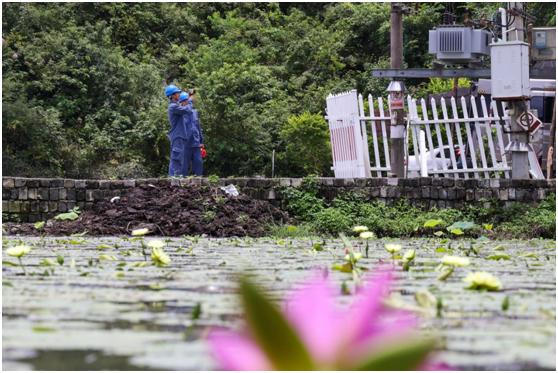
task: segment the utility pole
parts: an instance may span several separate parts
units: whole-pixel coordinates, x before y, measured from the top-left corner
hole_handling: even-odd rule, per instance
[[[404,154],[405,112],[402,98],[404,95],[404,85],[400,82],[392,81],[389,87],[396,87],[402,92],[390,91],[391,115],[390,140],[390,149],[391,173],[398,178],[402,178],[405,176],[404,169]],[[401,4],[397,3],[391,3],[391,14],[390,18],[391,22],[390,41],[390,64],[392,69],[401,69],[403,64],[403,37],[402,16],[403,10]],[[393,95],[401,96],[397,99],[398,104],[394,105]]]
[[[510,102],[511,106],[511,110],[510,114],[511,120],[511,138],[512,146],[510,146],[512,162],[512,179],[530,179],[529,171],[530,169],[529,162],[529,154],[527,145],[529,142],[529,133],[519,126],[517,120],[523,113],[527,112],[528,108],[525,100],[521,101],[515,100]],[[525,26],[523,17],[516,10],[523,9],[523,2],[510,2],[508,8],[510,13],[514,14],[514,21],[508,30],[507,41],[519,41],[524,42],[525,38]]]

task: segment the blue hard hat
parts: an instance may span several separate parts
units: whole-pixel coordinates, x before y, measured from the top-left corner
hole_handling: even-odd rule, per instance
[[[170,85],[165,88],[165,94],[168,98],[169,97],[174,94],[181,91],[177,86],[173,85]]]
[[[178,101],[181,102],[182,102],[188,99],[189,98],[189,94],[186,92],[182,92],[179,97]]]

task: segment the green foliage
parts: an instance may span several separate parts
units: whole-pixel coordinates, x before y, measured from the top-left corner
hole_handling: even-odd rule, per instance
[[[329,170],[331,163],[331,149],[329,137],[329,131],[327,123],[321,114],[311,114],[306,112],[298,116],[289,117],[287,123],[280,132],[280,136],[286,147],[285,156],[288,164],[294,166],[288,168],[292,170],[291,176],[295,176],[313,174],[320,174],[325,175],[330,173]],[[298,174],[295,170],[299,170]]]
[[[337,208],[330,207],[322,210],[314,215],[313,226],[318,230],[322,232],[328,233],[333,235],[342,232],[347,232],[350,228],[352,223],[349,216],[348,216],[341,210]]]

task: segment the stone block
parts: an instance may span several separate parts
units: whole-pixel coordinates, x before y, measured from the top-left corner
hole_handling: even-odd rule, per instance
[[[28,188],[26,187],[22,187],[18,189],[18,199],[21,200],[27,200],[28,198]]]
[[[70,179],[66,179],[65,178],[63,187],[66,188],[74,188],[75,186],[75,180]]]
[[[434,177],[433,179],[432,177],[432,186],[434,186],[438,187],[443,186],[443,179],[438,177]]]
[[[68,200],[75,201],[76,199],[76,190],[73,188],[69,189],[67,189],[66,194],[66,199]]]
[[[366,186],[366,179],[364,178],[356,178],[358,179],[354,179],[354,185],[359,188]]]
[[[30,202],[28,201],[23,201],[20,206],[20,212],[24,213],[28,213],[30,210]]]
[[[279,181],[280,186],[284,187],[288,187],[291,186],[291,179],[289,178],[280,178]],[[333,181],[331,179],[331,184],[329,182],[325,185],[333,185]]]
[[[448,189],[444,188],[440,188],[438,191],[438,198],[441,200],[446,200],[448,197]]]
[[[47,188],[40,188],[38,191],[38,199],[43,200],[48,200],[49,198],[49,189]]]
[[[28,199],[30,200],[34,200],[38,198],[38,192],[37,188],[28,188]]]
[[[95,189],[99,188],[99,182],[96,180],[85,180],[85,187],[88,189]]]
[[[422,186],[428,186],[432,185],[432,178],[430,177],[423,177],[419,178],[419,185]]]
[[[10,190],[6,189],[2,189],[2,199],[5,200],[9,200],[10,198],[10,194],[11,196]]]
[[[294,187],[300,187],[302,183],[302,179],[298,178],[291,178],[291,186]],[[343,179],[335,179],[335,183],[336,182],[339,180],[343,181],[341,180]],[[336,185],[338,184],[333,184]],[[342,183],[341,185],[343,185]]]
[[[16,188],[22,187],[26,186],[26,183],[27,179],[25,178],[14,178],[14,183]]]
[[[67,211],[71,210],[72,209],[76,206],[76,203],[72,201],[67,201],[66,203]]]
[[[439,197],[439,191],[440,189],[441,188],[432,186],[430,189],[430,198],[433,199],[438,199]],[[434,178],[433,180],[435,180]]]
[[[455,179],[451,178],[444,178],[443,181],[443,186],[446,188],[453,187],[455,184]]]
[[[77,202],[77,207],[78,205],[79,209],[83,211],[83,210],[85,207],[85,202],[83,201],[79,201],[81,202]]]
[[[398,184],[399,179],[395,178],[387,178],[387,185],[390,186],[397,186]]]
[[[432,188],[426,187],[422,187],[421,190],[421,194],[422,198],[427,199],[431,198],[431,196],[430,189]]]
[[[399,188],[391,186],[390,188],[388,185],[387,190],[387,198],[397,198],[399,197],[398,192],[399,194]]]
[[[96,189],[98,190],[93,190],[92,197],[93,195],[93,200],[98,201],[102,200],[104,198],[102,190]]]
[[[16,212],[18,213],[20,212],[20,208],[21,202],[19,201],[9,201],[8,206],[8,212],[12,213]]]
[[[39,212],[40,210],[40,202],[38,201],[31,201],[30,204],[30,211],[33,212]]]
[[[500,186],[500,180],[498,179],[490,179],[490,187],[493,188],[499,188]]]
[[[378,187],[370,187],[369,189],[369,193],[370,197],[376,198],[380,196],[380,188]]]
[[[2,212],[5,213],[9,211],[9,205],[8,201],[3,200],[2,203]]]
[[[475,199],[475,191],[470,189],[466,189],[465,192],[465,200],[469,202],[470,201],[474,201]]]
[[[537,189],[537,199],[539,200],[543,200],[547,195],[546,190],[542,188],[538,188],[540,189]]]
[[[447,190],[447,199],[450,200],[455,200],[456,198],[456,190],[455,188],[451,188]]]
[[[276,194],[274,189],[271,189],[267,191],[266,199],[268,200],[272,200],[276,199]]]
[[[12,200],[17,200],[19,196],[19,190],[16,188],[8,190],[10,191],[10,195],[9,199]]]
[[[12,178],[3,178],[2,183],[2,187],[5,188],[14,188],[15,186],[15,180]]]
[[[51,179],[50,183],[50,187],[59,188],[64,186],[64,179],[60,179],[56,178],[58,179]]]
[[[74,182],[76,190],[77,189],[85,189],[86,187],[86,180],[75,180]]]
[[[59,200],[59,189],[57,188],[50,188],[49,193],[49,200],[51,201],[55,201]]]
[[[59,202],[57,201],[50,201],[49,200],[48,205],[49,212],[54,212],[58,211],[58,206]]]
[[[86,197],[86,190],[76,190],[76,201],[85,201]]]
[[[499,189],[498,192],[498,199],[501,201],[507,201],[509,196],[508,191],[508,189]]]
[[[62,201],[58,203],[58,211],[61,212],[66,212],[68,211],[66,202],[62,202]]]
[[[48,188],[50,185],[50,181],[51,179],[46,178],[42,178],[40,179],[39,180],[39,186],[42,187]]]
[[[478,183],[476,179],[466,179],[468,180],[464,180],[464,187],[467,189],[474,189],[478,187]]]
[[[447,205],[446,201],[442,200],[438,200],[437,203],[439,209],[443,209],[447,207]]]
[[[93,193],[95,191],[91,190],[86,190],[85,193],[85,201],[92,201],[94,200]]]
[[[382,198],[386,198],[387,196],[387,187],[380,187],[380,197]]]
[[[455,189],[456,193],[456,200],[461,200],[465,199],[466,195],[465,189],[463,188],[457,188]]]
[[[456,179],[455,182],[455,187],[460,188],[464,188],[465,186],[465,180],[463,179]]]
[[[60,200],[64,200],[67,199],[67,189],[65,188],[59,188],[59,198]]]

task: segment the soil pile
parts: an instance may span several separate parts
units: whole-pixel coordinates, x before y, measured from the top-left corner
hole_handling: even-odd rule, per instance
[[[112,202],[108,199],[95,203],[92,208],[83,212],[76,221],[62,221],[50,220],[44,227],[44,233],[51,235],[64,235],[85,232],[90,235],[115,235],[130,234],[133,229],[148,228],[153,235],[173,236],[206,234],[213,237],[246,236],[258,237],[265,235],[270,223],[281,224],[288,221],[288,215],[266,201],[254,200],[243,194],[235,197],[229,196],[218,187],[192,185],[184,186],[147,186],[132,188],[125,194]],[[8,233],[33,234],[40,233],[30,224],[9,225]]]

